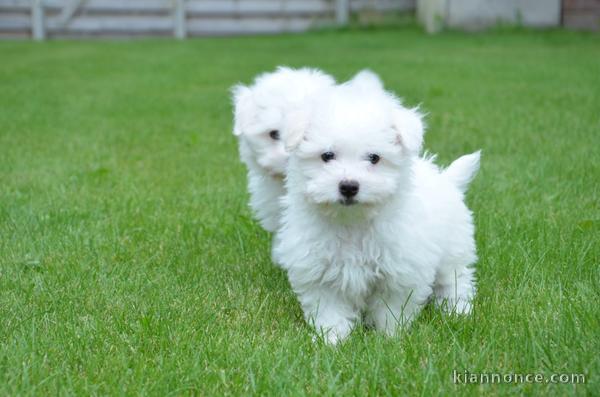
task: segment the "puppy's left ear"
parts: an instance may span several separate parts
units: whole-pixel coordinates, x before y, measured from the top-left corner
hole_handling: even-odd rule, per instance
[[[243,132],[243,125],[250,123],[254,113],[254,103],[252,91],[250,88],[241,84],[239,84],[231,88],[234,109],[234,123],[233,134],[236,136],[240,136]]]
[[[347,82],[347,84],[356,87],[365,91],[384,90],[384,86],[379,76],[372,71],[368,69],[364,69],[356,74],[352,79]]]
[[[397,143],[410,152],[416,154],[420,152],[423,143],[424,127],[423,116],[416,108],[410,109],[401,106],[395,109],[394,108],[393,127],[397,133]]]

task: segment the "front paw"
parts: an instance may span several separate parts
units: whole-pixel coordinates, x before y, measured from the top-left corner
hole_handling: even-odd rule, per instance
[[[467,298],[451,299],[445,299],[438,298],[436,301],[436,306],[437,306],[446,313],[460,315],[469,315],[472,310],[472,303],[471,299]]]
[[[339,325],[327,327],[323,326],[317,328],[316,330],[317,334],[313,336],[313,342],[315,343],[320,340],[331,346],[335,346],[339,344],[345,340],[350,334],[352,329],[350,324],[339,324]]]
[[[472,304],[471,300],[467,299],[461,299],[456,303],[455,308],[455,313],[459,315],[468,315],[471,313],[472,309]]]

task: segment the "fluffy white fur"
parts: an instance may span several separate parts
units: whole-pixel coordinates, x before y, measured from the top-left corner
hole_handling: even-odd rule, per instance
[[[391,335],[409,323],[432,296],[443,308],[460,313],[469,313],[475,290],[473,265],[477,260],[472,215],[464,202],[464,192],[479,167],[479,152],[459,158],[445,170],[439,170],[431,158],[419,157],[425,128],[418,110],[404,108],[398,99],[384,90],[376,75],[365,70],[348,83],[328,89],[303,109],[289,114],[283,136],[286,146],[291,153],[288,165],[282,222],[273,252],[288,273],[289,280],[300,301],[306,318],[328,342],[334,344],[346,337],[363,316],[375,328]],[[340,192],[339,183],[350,180],[359,183],[359,190],[354,199],[345,199]],[[321,157],[324,152],[334,153],[335,158],[326,162]],[[380,156],[380,161],[373,165],[369,157],[372,153]]]
[[[280,67],[274,72],[263,74],[257,77],[251,86],[237,85],[232,89],[234,105],[234,133],[239,139],[240,156],[248,170],[248,186],[251,197],[250,205],[263,228],[272,233],[278,228],[281,210],[280,199],[284,192],[283,177],[288,156],[280,139],[273,139],[270,135],[271,131],[280,131],[286,113],[300,106],[304,106],[305,101],[314,93],[324,87],[333,86],[335,82],[333,78],[315,69],[295,69]]]

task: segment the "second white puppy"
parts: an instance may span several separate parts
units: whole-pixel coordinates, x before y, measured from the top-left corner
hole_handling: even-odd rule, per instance
[[[265,231],[273,232],[277,229],[281,212],[280,199],[284,192],[283,179],[288,156],[280,139],[280,131],[286,114],[299,106],[303,106],[312,94],[325,87],[333,86],[335,82],[333,78],[318,70],[306,68],[296,69],[279,67],[276,71],[259,75],[251,86],[237,85],[233,88],[234,116],[234,133],[239,139],[240,156],[248,170],[248,188],[251,196],[250,205]]]
[[[290,153],[282,222],[274,253],[288,273],[289,280],[298,297],[307,320],[332,344],[344,339],[363,315],[377,329],[393,335],[401,326],[409,323],[432,296],[446,308],[462,313],[469,313],[475,290],[473,265],[477,258],[471,213],[464,203],[464,192],[479,166],[479,152],[459,158],[443,172],[428,159],[419,157],[424,131],[420,113],[402,107],[398,99],[384,90],[377,77],[369,72],[362,72],[349,83],[329,89],[309,110],[292,114],[282,137]]]

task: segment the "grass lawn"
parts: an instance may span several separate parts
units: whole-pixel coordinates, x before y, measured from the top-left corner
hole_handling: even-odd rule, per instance
[[[453,33],[429,37],[409,28],[365,31],[321,32],[296,36],[134,41],[0,42],[0,395],[112,394],[289,395],[448,395],[452,392],[506,394],[593,395],[600,391],[600,35],[563,32],[500,31],[473,35]],[[428,306],[406,335],[392,340],[370,331],[358,330],[338,349],[314,343],[284,273],[270,262],[270,237],[253,220],[246,204],[245,170],[238,160],[228,87],[281,64],[318,66],[344,81],[361,68],[370,67],[411,106],[420,103],[429,114],[426,147],[439,155],[441,165],[482,147],[482,169],[469,192],[468,201],[476,216],[479,290],[473,316],[466,318],[448,317]],[[529,384],[454,385],[451,371],[511,373],[584,373],[586,385]]]

